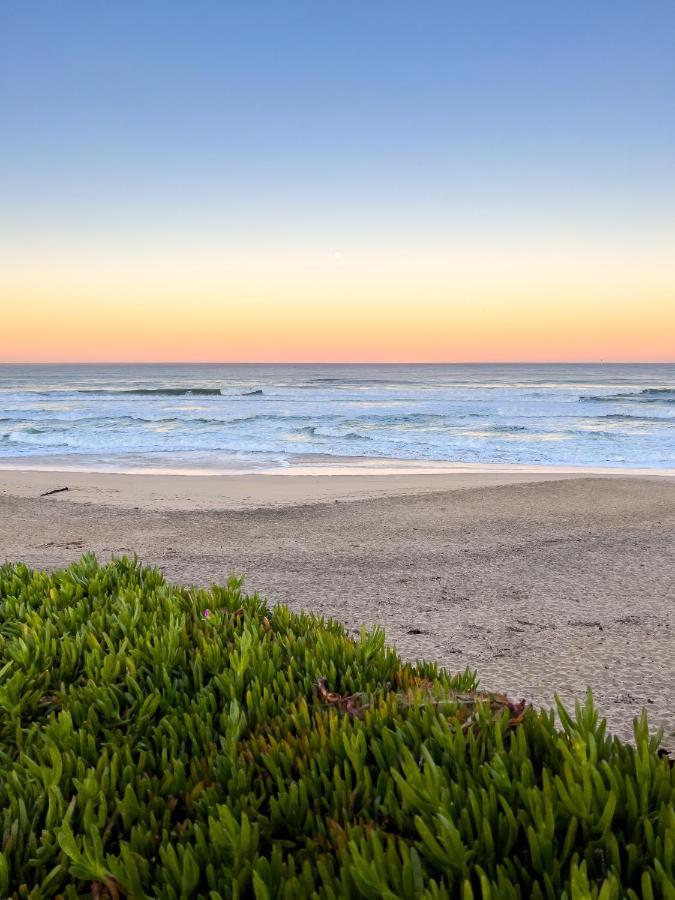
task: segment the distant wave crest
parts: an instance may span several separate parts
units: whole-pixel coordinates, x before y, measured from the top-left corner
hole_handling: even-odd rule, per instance
[[[659,403],[675,403],[675,390],[670,388],[647,388],[638,392],[626,393],[619,393],[607,395],[583,395],[578,399],[582,402],[626,402]]]
[[[667,427],[673,423],[673,419],[666,415],[662,416],[637,415],[614,413],[609,413],[597,417],[599,420],[608,419],[618,422],[635,423],[656,423]]]
[[[109,396],[114,395],[162,396],[219,396],[223,393],[217,388],[190,387],[192,388],[139,388],[114,390],[104,389],[81,389],[77,392],[83,394],[105,395]]]

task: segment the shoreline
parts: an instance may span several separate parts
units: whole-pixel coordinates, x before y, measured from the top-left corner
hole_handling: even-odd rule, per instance
[[[316,504],[423,495],[512,485],[595,479],[623,481],[671,483],[675,470],[643,470],[628,473],[611,469],[505,465],[455,464],[421,466],[415,463],[390,469],[387,461],[376,467],[367,460],[349,466],[300,466],[283,469],[200,474],[176,472],[95,472],[70,469],[12,469],[0,467],[0,496],[47,500],[60,503],[91,504],[148,511],[289,508]]]
[[[262,476],[334,475],[463,474],[470,473],[578,475],[655,476],[675,478],[675,467],[652,466],[617,466],[586,464],[572,465],[515,463],[507,462],[495,463],[355,456],[351,457],[312,454],[298,456],[284,465],[239,466],[235,464],[228,466],[114,466],[103,467],[94,463],[69,464],[62,458],[38,457],[39,462],[32,465],[24,458],[11,458],[10,462],[0,461],[0,472],[28,472],[72,473],[92,475],[177,476],[185,477]]]

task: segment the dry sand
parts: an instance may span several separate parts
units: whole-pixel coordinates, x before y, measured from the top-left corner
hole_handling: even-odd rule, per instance
[[[629,738],[632,718],[646,706],[653,724],[666,726],[668,747],[675,742],[675,478],[525,471],[513,467],[502,471],[459,469],[445,474],[377,473],[364,469],[360,475],[234,475],[199,477],[0,471],[0,558],[50,568],[64,565],[90,549],[101,557],[136,552],[144,561],[159,565],[171,580],[204,584],[224,580],[231,572],[245,573],[248,587],[277,602],[336,618],[352,629],[380,624],[405,657],[433,659],[451,669],[477,668],[483,686],[549,706],[557,690],[568,703],[592,687],[599,707],[615,732]],[[40,497],[44,491],[66,486],[69,491]]]

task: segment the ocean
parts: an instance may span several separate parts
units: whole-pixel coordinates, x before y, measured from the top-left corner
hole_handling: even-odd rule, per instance
[[[247,471],[359,458],[463,462],[468,463],[659,468],[675,467],[675,365],[192,365],[0,365],[0,467],[73,468],[107,471]]]

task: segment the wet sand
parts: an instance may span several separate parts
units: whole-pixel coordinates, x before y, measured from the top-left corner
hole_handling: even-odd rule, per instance
[[[336,618],[352,629],[380,624],[405,657],[433,659],[451,669],[476,668],[484,688],[504,690],[540,705],[551,705],[555,691],[569,704],[590,686],[613,731],[629,738],[632,718],[646,707],[652,724],[667,727],[667,746],[675,745],[675,484],[675,478],[524,471],[461,471],[447,473],[243,475],[199,477],[0,471],[0,558],[48,568],[62,566],[91,550],[105,560],[113,554],[136,553],[146,562],[159,565],[171,580],[201,584],[224,580],[232,572],[245,574],[247,586],[274,601]],[[40,497],[43,492],[67,486],[69,490]]]

